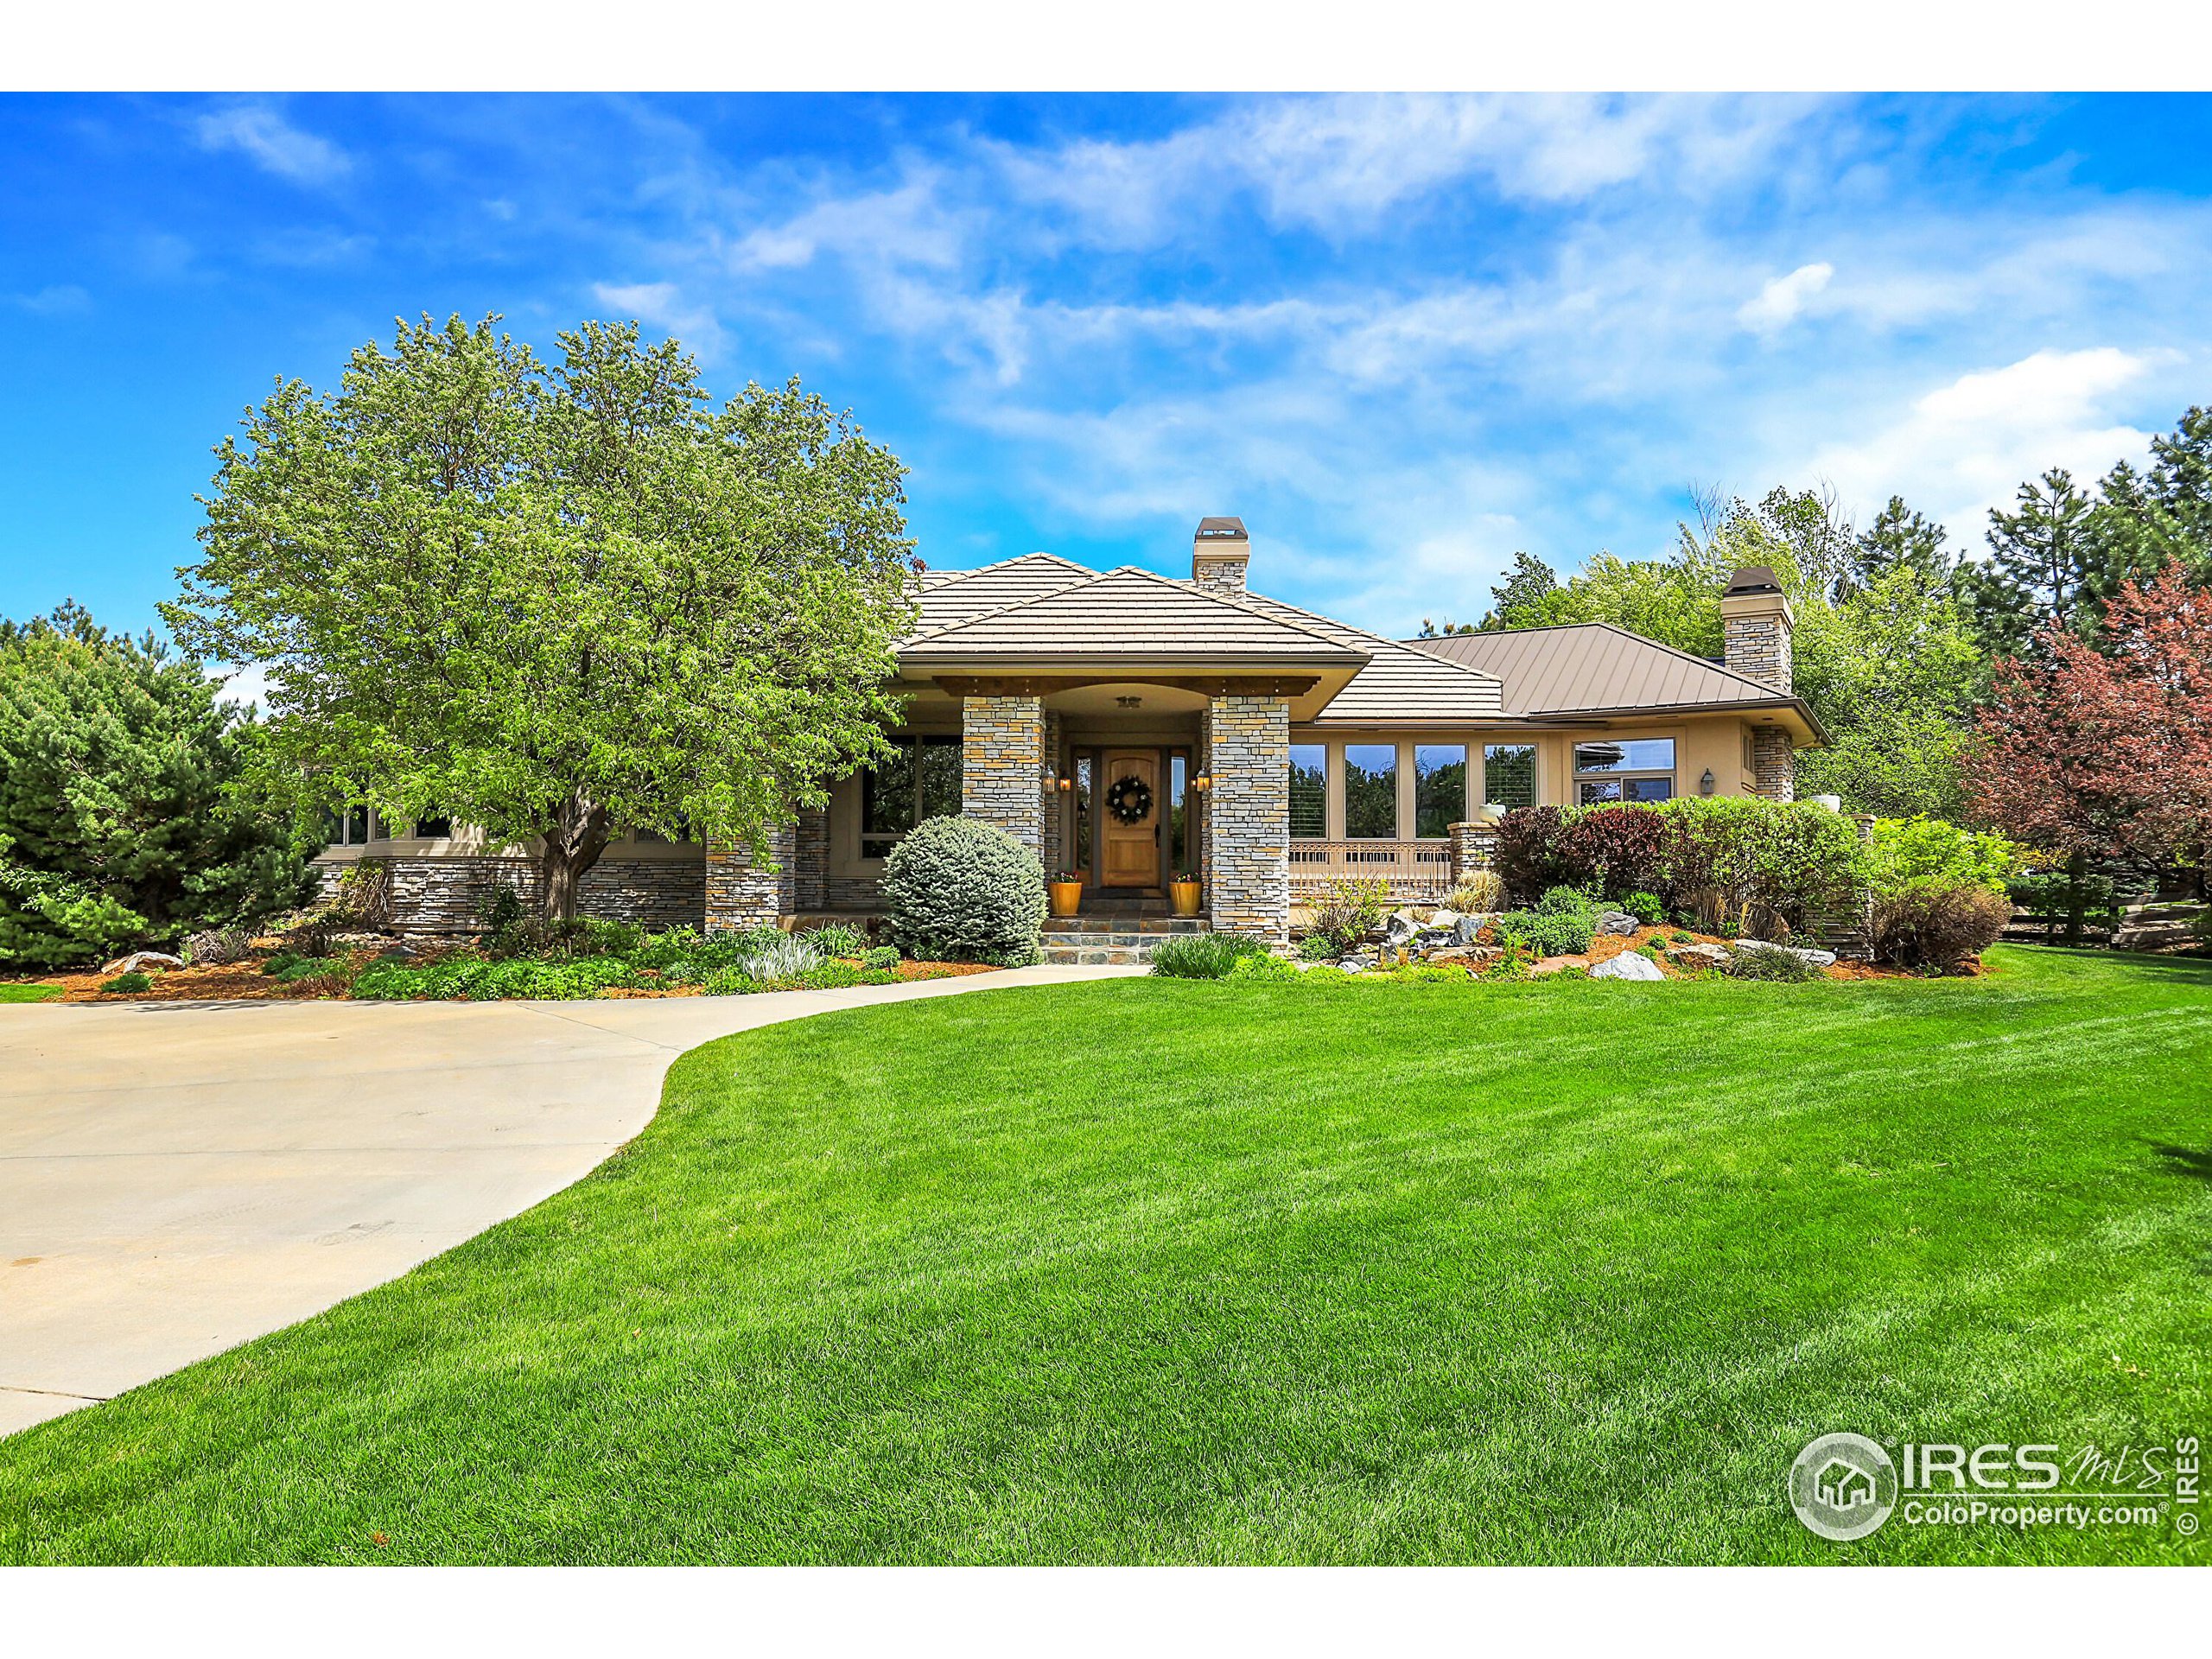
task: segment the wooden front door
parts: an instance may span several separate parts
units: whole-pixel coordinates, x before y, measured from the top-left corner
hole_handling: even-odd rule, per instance
[[[1162,809],[1160,755],[1156,750],[1108,751],[1103,757],[1099,790],[1102,845],[1100,884],[1109,887],[1140,887],[1160,886],[1159,832]],[[1112,810],[1116,785],[1125,779],[1138,779],[1149,799],[1141,821],[1126,822]],[[1125,802],[1139,798],[1139,792],[1135,788],[1125,792]]]

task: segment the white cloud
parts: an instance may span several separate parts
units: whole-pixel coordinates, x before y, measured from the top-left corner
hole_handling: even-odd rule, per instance
[[[1846,500],[1869,506],[1896,493],[1949,524],[1955,538],[1969,548],[1978,544],[1990,507],[2009,505],[2018,485],[2053,467],[2064,467],[2087,486],[2123,458],[2139,459],[2146,452],[2151,434],[2113,417],[2110,405],[2174,358],[2165,352],[2132,353],[2107,346],[2068,352],[2044,350],[2002,367],[1968,372],[1919,397],[1890,424],[1858,442],[1825,446],[1812,454],[1805,475],[1832,480]]]
[[[200,116],[195,125],[200,145],[209,151],[238,150],[268,171],[296,183],[310,185],[331,182],[352,170],[352,158],[336,144],[290,125],[273,107],[248,103]]]
[[[12,294],[0,297],[7,304],[35,315],[53,316],[83,314],[91,308],[91,296],[85,289],[73,284],[48,285],[34,292]]]
[[[1738,309],[1738,319],[1745,328],[1762,335],[1776,333],[1800,315],[1809,301],[1827,289],[1834,273],[1834,265],[1825,262],[1802,265],[1787,275],[1767,282],[1759,293]]]
[[[719,356],[724,343],[723,330],[711,307],[686,302],[676,283],[661,282],[635,284],[594,283],[592,292],[597,304],[651,327],[661,329],[703,357]]]
[[[785,220],[757,227],[739,241],[733,257],[738,269],[785,269],[806,265],[825,252],[841,254],[872,264],[948,268],[957,263],[961,249],[959,228],[938,200],[938,175],[925,169],[893,189],[823,199]]]
[[[270,664],[257,664],[237,668],[224,664],[208,664],[208,676],[219,683],[219,699],[266,710],[269,700]]]

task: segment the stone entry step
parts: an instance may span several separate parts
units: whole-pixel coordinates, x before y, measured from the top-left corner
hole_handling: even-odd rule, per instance
[[[1152,934],[1187,933],[1210,931],[1210,923],[1204,918],[1082,913],[1071,918],[1046,917],[1042,925],[1045,934]]]
[[[1134,921],[1119,926],[1102,927],[1096,925],[1083,929],[1053,928],[1053,921],[1079,921],[1085,918],[1050,918],[1039,941],[1045,963],[1063,965],[1140,965],[1148,960],[1153,951],[1166,940],[1211,930],[1203,918],[1154,918],[1163,925],[1148,929]]]

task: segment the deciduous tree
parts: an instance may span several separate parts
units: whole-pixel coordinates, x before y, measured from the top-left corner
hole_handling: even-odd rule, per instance
[[[634,324],[588,323],[559,336],[560,359],[548,365],[496,327],[425,320],[354,353],[334,393],[287,381],[222,445],[198,563],[183,570],[184,596],[164,612],[180,639],[211,655],[268,664],[273,738],[310,788],[328,799],[369,799],[397,819],[447,814],[538,849],[547,913],[572,916],[580,880],[624,827],[760,842],[794,805],[822,804],[828,781],[880,752],[894,639],[910,620],[912,569],[899,461],[795,382],[710,409],[693,362],[673,341],[645,347]]]

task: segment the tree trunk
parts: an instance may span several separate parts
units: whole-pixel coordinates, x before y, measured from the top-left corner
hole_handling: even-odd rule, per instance
[[[543,915],[549,921],[565,922],[575,919],[581,880],[598,861],[611,836],[607,809],[577,791],[562,806],[553,823],[542,831],[543,849],[540,862],[540,887]]]
[[[2087,872],[2087,860],[2085,855],[2076,852],[2070,856],[2068,863],[2067,912],[2066,942],[2070,946],[2078,947],[2082,944],[2086,906],[2085,883]]]

